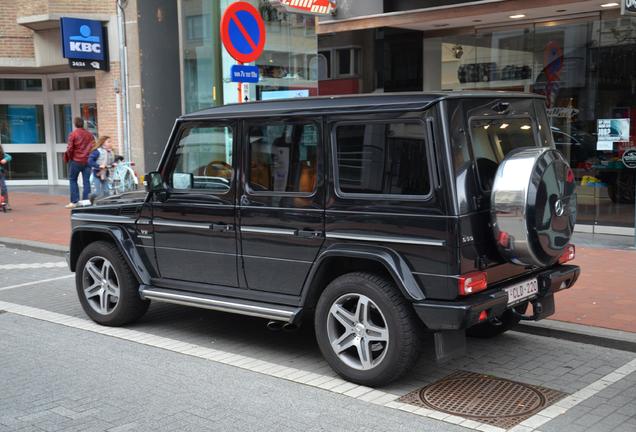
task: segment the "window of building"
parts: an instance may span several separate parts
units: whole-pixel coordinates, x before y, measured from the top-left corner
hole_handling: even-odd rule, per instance
[[[353,194],[363,194],[413,196],[424,196],[430,193],[430,185],[425,136],[426,132],[425,126],[419,122],[388,122],[386,123],[354,124],[339,125],[336,129],[336,145],[338,185],[341,192]]]
[[[174,156],[175,163],[167,181],[171,188],[178,190],[203,189],[216,193],[225,193],[230,190],[233,175],[232,158],[232,128],[228,126],[198,126],[185,129],[181,137]]]
[[[48,176],[47,168],[46,153],[22,153],[12,152],[12,161],[8,163],[5,173],[8,180],[46,180]]]
[[[45,143],[45,137],[43,105],[0,105],[0,143],[5,144],[41,144]]]
[[[84,103],[80,104],[80,116],[84,121],[84,128],[90,132],[97,137],[98,135],[98,121],[97,104],[93,102],[94,103]]]
[[[34,79],[12,78],[0,78],[0,91],[42,91],[42,83],[41,79]]]
[[[250,156],[248,181],[251,190],[255,192],[301,193],[312,193],[316,187],[316,168],[319,137],[317,125],[311,123],[279,123],[275,124],[255,125],[249,127]]]
[[[337,76],[346,76],[357,75],[359,70],[359,65],[360,49],[356,48],[346,48],[344,49],[337,49],[336,52],[338,64],[337,67]]]
[[[63,91],[70,90],[70,79],[67,77],[63,77],[59,78],[52,78],[50,82],[51,83],[50,87],[52,91]]]
[[[68,180],[68,168],[69,164],[64,162],[64,153],[61,152],[57,152],[56,154],[57,172],[59,181],[60,180]]]
[[[186,17],[186,37],[188,41],[200,40],[207,39],[211,39],[211,14],[200,14],[198,15],[192,15]]]
[[[72,132],[72,112],[70,104],[55,104],[54,107],[54,113],[55,129],[56,143],[66,143],[68,135]]]
[[[96,87],[95,77],[93,76],[81,76],[79,77],[78,78],[78,89],[82,90],[85,89],[95,89]]]
[[[331,79],[332,74],[331,65],[331,51],[322,51],[318,53],[318,61],[317,65],[318,69],[317,73],[318,77],[318,80],[322,80]]]

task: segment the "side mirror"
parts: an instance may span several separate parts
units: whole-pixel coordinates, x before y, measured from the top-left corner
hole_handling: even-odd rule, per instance
[[[165,191],[163,180],[160,173],[155,171],[148,173],[145,177],[145,188],[147,192],[151,193],[155,193]]]

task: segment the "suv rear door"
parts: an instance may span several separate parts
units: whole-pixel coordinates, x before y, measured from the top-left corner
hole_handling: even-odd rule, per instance
[[[162,280],[160,285],[165,286],[172,280],[176,288],[182,287],[184,282],[196,283],[187,290],[205,292],[211,290],[200,284],[211,284],[238,288],[235,190],[234,139],[236,128],[233,122],[198,121],[182,123],[175,142],[170,148],[166,164],[162,168],[162,175],[168,187],[168,199],[164,202],[155,199],[152,203],[156,259]]]
[[[240,241],[245,286],[251,290],[266,291],[295,296],[299,295],[304,281],[314,260],[324,241],[324,196],[322,180],[323,155],[321,137],[321,124],[312,119],[295,118],[291,119],[277,118],[244,121],[243,126],[242,165],[243,171],[239,204],[240,224]]]

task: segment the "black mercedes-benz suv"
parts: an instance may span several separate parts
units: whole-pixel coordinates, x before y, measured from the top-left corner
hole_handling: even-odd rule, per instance
[[[539,320],[555,313],[554,293],[574,285],[580,268],[565,264],[574,258],[574,247],[570,242],[576,215],[575,179],[568,165],[555,148],[542,97],[518,93],[457,93],[424,93],[323,97],[229,105],[182,116],[176,122],[157,171],[145,175],[146,190],[110,197],[72,212],[72,232],[69,261],[83,309],[97,323],[113,326],[128,324],[142,316],[152,300],[249,315],[291,325],[313,321],[320,350],[334,370],[348,380],[367,385],[381,385],[399,377],[413,365],[422,348],[420,334],[430,331],[437,357],[442,359],[462,351],[466,334],[489,338],[509,329],[523,319]]]

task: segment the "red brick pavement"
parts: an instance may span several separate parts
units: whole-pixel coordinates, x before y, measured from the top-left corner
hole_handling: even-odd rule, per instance
[[[579,324],[633,332],[636,332],[636,299],[633,293],[636,289],[636,283],[631,272],[632,267],[636,267],[636,251],[590,248],[577,248],[576,264],[581,266],[582,274],[577,284],[571,289],[556,295],[557,312],[551,319]],[[63,207],[68,202],[66,197],[60,196],[29,193],[13,193],[11,197],[13,211],[6,214],[0,214],[0,236],[63,245],[68,245],[70,230],[69,211]]]

